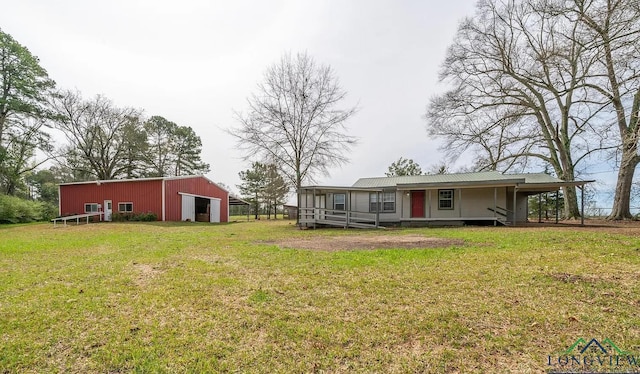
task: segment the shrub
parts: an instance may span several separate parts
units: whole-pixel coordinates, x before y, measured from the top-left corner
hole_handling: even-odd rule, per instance
[[[111,219],[114,222],[119,222],[128,221],[129,219],[129,214],[127,213],[113,213]]]
[[[48,221],[58,216],[58,210],[59,210],[57,206],[51,203],[45,202],[39,202],[41,209],[40,207],[41,213],[41,219],[44,221]]]
[[[135,215],[130,219],[133,221],[144,221],[148,222],[157,221],[157,216],[155,213],[151,212],[146,212],[148,213],[140,213]]]
[[[114,213],[112,216],[112,221],[116,222],[133,221],[147,221],[145,222],[157,221],[157,215],[151,211],[146,213]]]
[[[49,203],[27,200],[12,196],[4,195],[0,195],[0,223],[24,223],[38,221],[48,220],[56,216],[57,212],[57,208],[53,205]]]

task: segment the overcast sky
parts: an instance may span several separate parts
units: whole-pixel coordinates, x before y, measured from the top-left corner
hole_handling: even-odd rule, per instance
[[[438,83],[438,71],[460,20],[474,13],[475,0],[375,1],[371,0],[293,1],[141,1],[22,0],[5,2],[0,13],[0,27],[41,59],[41,64],[61,88],[79,90],[88,98],[100,93],[119,105],[144,109],[146,116],[160,115],[180,125],[192,127],[203,141],[203,160],[211,165],[210,179],[224,183],[234,190],[239,183],[238,172],[249,167],[224,129],[237,125],[233,112],[246,109],[246,99],[256,88],[266,68],[279,60],[283,53],[308,52],[318,63],[330,65],[348,94],[345,106],[358,105],[359,111],[347,124],[351,135],[359,137],[359,143],[352,151],[350,164],[331,170],[331,176],[318,178],[318,184],[350,185],[359,177],[383,176],[389,165],[401,156],[413,159],[425,169],[443,159],[438,142],[427,135],[423,115],[429,98],[445,88]]]

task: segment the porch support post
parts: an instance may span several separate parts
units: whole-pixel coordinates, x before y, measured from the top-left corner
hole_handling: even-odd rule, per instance
[[[494,226],[497,226],[497,187],[494,187],[494,203],[493,210],[494,222]]]
[[[542,210],[541,212],[542,206],[542,197],[541,199],[542,193],[539,193],[538,196],[538,203],[539,217],[538,223],[541,223],[542,221]]]
[[[581,225],[584,226],[584,204],[585,200],[584,191],[584,185],[580,186],[579,186],[581,193],[581,213],[580,211],[581,217]]]
[[[345,228],[349,227],[350,222],[351,206],[351,191],[349,190],[346,195],[346,223]]]
[[[317,214],[316,211],[316,190],[314,187],[312,191],[313,193],[312,199],[313,215],[313,228],[316,229]]]
[[[513,226],[515,226],[517,222],[517,185],[514,186],[513,199],[513,209],[512,214],[513,222]]]
[[[549,221],[548,212],[548,206],[545,206],[545,220]],[[549,191],[545,192],[545,200],[548,204],[549,199]]]
[[[458,195],[459,195],[458,201],[459,199],[458,205],[459,209],[458,207],[459,213],[459,217],[462,218],[462,188],[459,188],[458,191],[459,191]]]
[[[432,218],[432,214],[431,209],[432,211],[432,204],[431,200],[432,198],[431,194],[432,190],[430,188],[428,191],[428,218]]]
[[[558,224],[559,220],[559,205],[558,201],[559,195],[559,189],[557,189],[555,195],[555,223]]]
[[[297,194],[297,212],[298,212],[296,220],[298,222],[296,222],[299,227],[303,226],[302,225],[300,222],[301,212],[302,211],[301,206],[301,197],[302,189],[298,189]]]
[[[382,205],[381,199],[382,197],[380,191],[378,191],[377,193],[376,191],[377,197],[376,216],[376,220],[375,225],[377,229],[379,224],[380,210],[381,208],[383,204]]]

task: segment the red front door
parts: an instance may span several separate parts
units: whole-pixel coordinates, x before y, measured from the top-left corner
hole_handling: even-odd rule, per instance
[[[425,218],[425,191],[423,190],[421,191],[412,191],[410,196],[411,200],[411,218]]]

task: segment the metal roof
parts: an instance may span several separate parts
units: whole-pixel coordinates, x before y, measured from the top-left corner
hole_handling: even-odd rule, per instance
[[[99,185],[102,184],[111,183],[134,182],[152,181],[161,180],[177,180],[181,179],[202,178],[206,179],[210,183],[215,185],[219,188],[229,193],[226,188],[224,188],[203,175],[183,175],[181,176],[152,177],[139,178],[123,179],[101,180],[60,183],[59,186],[72,185],[95,184]]]
[[[346,186],[332,186],[314,185],[312,186],[304,186],[300,187],[299,191],[304,190],[321,190],[344,191],[382,191],[382,188],[378,187],[360,187],[350,186],[352,187]]]
[[[352,187],[361,188],[383,188],[422,185],[463,185],[467,186],[471,185],[506,184],[512,185],[519,184],[564,184],[569,183],[544,173],[503,174],[495,171],[483,172],[447,174],[408,176],[362,178],[356,181]],[[580,185],[584,182],[576,182]]]
[[[84,181],[74,182],[60,183],[60,185],[77,185],[86,184],[107,183],[132,182],[146,181],[163,180],[169,180],[186,179],[198,177],[202,177],[208,180],[210,180],[203,175],[185,175],[181,176],[154,177],[133,178],[125,179],[98,180]]]
[[[232,206],[246,205],[250,205],[250,203],[240,198],[233,195],[229,194],[229,205]]]

